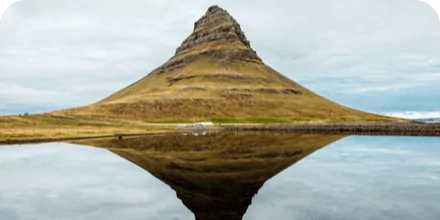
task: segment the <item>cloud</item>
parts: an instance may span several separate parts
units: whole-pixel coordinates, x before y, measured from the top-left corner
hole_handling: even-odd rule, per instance
[[[30,88],[24,88],[17,85],[0,84],[0,99],[4,100],[8,100],[10,102],[4,102],[1,104],[18,104],[22,102],[20,100],[29,98],[30,95],[32,99],[35,103],[41,104],[49,104],[50,102],[49,100],[57,95],[58,94],[54,91],[50,91],[38,90]]]
[[[435,13],[429,6],[416,0],[392,0],[382,1],[360,0],[355,1],[335,0],[286,1],[275,4],[267,0],[235,2],[231,0],[209,1],[196,0],[184,2],[175,0],[167,2],[134,0],[130,1],[104,0],[87,1],[83,0],[26,0],[14,4],[5,11],[0,28],[0,81],[3,87],[0,99],[0,105],[9,112],[16,112],[25,108],[32,112],[44,108],[57,109],[93,103],[141,78],[170,58],[181,43],[192,31],[194,22],[202,16],[210,5],[217,4],[229,11],[240,24],[254,48],[267,64],[296,81],[326,97],[335,98],[350,106],[378,111],[384,108],[382,104],[370,101],[369,96],[381,96],[384,102],[399,105],[395,99],[395,95],[406,96],[410,88],[417,97],[405,100],[408,107],[423,97],[428,97],[430,93],[440,92],[438,87],[440,67],[440,24]],[[425,108],[440,108],[437,104],[430,102]],[[23,96],[23,91],[35,91],[35,95]]]
[[[358,93],[380,92],[395,91],[410,88],[418,85],[410,84],[396,84],[392,85],[382,84],[374,84],[366,87],[362,86],[364,84],[352,84],[345,88],[347,92]]]
[[[440,111],[431,112],[425,111],[418,112],[416,111],[408,111],[404,112],[393,112],[381,113],[381,114],[389,116],[397,117],[401,118],[414,119],[421,119],[436,118],[440,118]]]
[[[440,0],[428,0],[434,7],[440,11]]]
[[[0,29],[11,27],[13,24],[14,26],[15,18],[14,9],[11,4],[10,1],[11,0],[0,0]]]

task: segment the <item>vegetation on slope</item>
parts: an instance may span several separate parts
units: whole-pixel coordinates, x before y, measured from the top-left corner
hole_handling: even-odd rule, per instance
[[[209,8],[205,15],[196,22],[193,33],[185,39],[172,58],[143,78],[97,103],[87,106],[59,111],[52,113],[55,115],[118,121],[118,120],[151,122],[156,121],[195,121],[215,119],[223,119],[217,121],[254,122],[256,118],[267,119],[262,121],[278,122],[317,121],[321,122],[360,121],[394,121],[399,119],[376,115],[352,109],[330,101],[307,89],[268,66],[263,61],[252,48],[236,20],[226,11],[216,6]]]
[[[108,120],[121,120],[150,122],[164,120],[186,120],[191,121],[208,120],[214,118],[230,118],[242,122],[253,122],[249,118],[272,118],[277,121],[287,122],[308,121],[389,121],[397,120],[390,117],[381,116],[351,109],[328,100],[310,91],[296,83],[283,78],[275,71],[261,63],[248,63],[242,60],[229,60],[229,67],[221,67],[222,60],[203,58],[188,64],[174,73],[163,75],[153,73],[135,84],[113,95],[99,103],[84,107],[56,112],[52,114],[68,116],[96,118]]]

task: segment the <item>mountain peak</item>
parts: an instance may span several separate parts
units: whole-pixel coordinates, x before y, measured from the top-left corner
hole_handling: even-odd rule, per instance
[[[206,13],[194,23],[194,29],[191,35],[186,38],[176,50],[175,56],[194,49],[195,50],[201,51],[201,49],[206,52],[209,50],[213,54],[221,53],[227,56],[233,56],[233,53],[238,53],[245,57],[255,59],[261,61],[254,50],[250,47],[250,43],[246,37],[237,21],[225,10],[216,5],[214,5],[209,7]]]
[[[216,5],[214,5],[209,7],[205,14],[199,20],[194,23],[194,31],[197,31],[198,29],[206,27],[211,25],[220,24],[223,22],[233,22],[237,23],[233,17],[227,11],[220,7]]]
[[[208,14],[209,13],[215,11],[226,11],[217,5],[213,5],[209,7],[206,13]]]

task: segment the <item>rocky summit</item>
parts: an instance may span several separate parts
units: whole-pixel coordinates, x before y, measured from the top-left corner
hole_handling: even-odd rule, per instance
[[[354,110],[330,101],[316,94],[281,74],[267,65],[263,61],[252,48],[250,42],[246,37],[237,21],[225,10],[217,6],[211,6],[201,18],[195,22],[193,31],[177,48],[173,57],[138,81],[117,92],[97,103],[88,106],[60,111],[55,113],[69,116],[121,120],[138,120],[147,121],[170,120],[212,120],[220,118],[264,118],[281,119],[289,121],[305,121],[312,120],[316,121],[353,120],[384,120],[388,118]]]
[[[209,50],[209,52],[202,54],[208,54],[221,57],[227,56],[239,58],[243,58],[245,57],[262,61],[257,55],[255,51],[251,49],[250,44],[245,35],[241,30],[240,26],[234,18],[230,16],[228,12],[217,6],[211,6],[203,17],[198,20],[194,25],[194,31],[182,44],[176,51],[176,55],[183,54],[190,49],[197,49],[197,46],[209,42],[216,42],[217,45],[222,44],[226,46],[229,43],[234,41],[238,43],[237,48],[232,45],[228,48],[224,48],[221,50]]]

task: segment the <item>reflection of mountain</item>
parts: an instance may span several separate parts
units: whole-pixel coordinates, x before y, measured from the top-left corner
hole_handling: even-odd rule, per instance
[[[195,215],[197,219],[242,219],[254,196],[266,181],[281,171],[317,150],[329,144],[342,138],[344,136],[335,136],[263,133],[264,134],[245,134],[217,133],[201,136],[184,135],[162,136],[154,136],[121,140],[109,139],[79,141],[78,143],[86,144],[98,147],[106,148],[143,168],[167,184],[176,191],[178,197]]]

